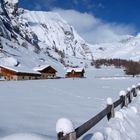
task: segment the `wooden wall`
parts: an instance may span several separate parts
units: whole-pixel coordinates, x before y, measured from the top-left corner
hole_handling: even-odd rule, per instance
[[[69,72],[71,73],[67,73],[66,76],[67,78],[71,78],[76,77],[83,78],[84,77],[84,73],[82,72]]]
[[[56,76],[56,70],[50,66],[41,71],[39,71],[41,74],[41,79],[49,79],[57,77]]]
[[[40,79],[41,75],[39,74],[25,73],[20,72],[16,72],[12,70],[10,70],[6,68],[0,67],[0,75],[2,75],[5,79],[6,80],[29,80],[36,79]]]

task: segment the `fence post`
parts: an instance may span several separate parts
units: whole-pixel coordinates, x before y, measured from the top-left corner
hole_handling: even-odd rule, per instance
[[[123,106],[127,107],[128,106],[126,93],[125,91],[120,91],[120,95],[121,103],[121,108],[125,107]]]
[[[68,136],[68,140],[76,140],[76,132],[74,131],[75,132],[71,132]]]
[[[107,98],[107,119],[109,120],[115,116],[114,108],[114,104],[113,103],[112,98]]]
[[[58,120],[56,124],[57,139],[58,140],[62,140],[60,139],[67,140],[76,140],[76,134],[73,123],[68,119],[64,118],[62,118]]]
[[[137,96],[136,86],[134,85],[132,85],[132,90],[134,98],[135,97]]]
[[[137,87],[140,92],[140,83],[138,83]]]
[[[58,134],[57,132],[57,140],[61,140],[59,139],[63,138],[63,134],[64,136],[63,132],[59,132]]]
[[[129,87],[127,88],[128,96],[128,103],[131,103],[133,98],[133,96],[131,92],[131,88]]]

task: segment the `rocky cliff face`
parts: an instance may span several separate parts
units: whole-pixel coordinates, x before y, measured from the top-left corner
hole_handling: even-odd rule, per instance
[[[44,12],[30,11],[18,8],[18,0],[0,0],[0,49],[1,47],[0,54],[0,60],[6,59],[10,57],[14,58],[20,65],[33,65],[31,66],[39,65],[43,63],[50,63],[55,61],[57,63],[59,62],[66,66],[72,66],[85,65],[86,61],[91,60],[92,58],[92,53],[91,53],[87,43],[77,34],[73,27],[67,24],[67,22],[62,19],[58,14],[50,12]],[[0,63],[4,63],[1,60]]]

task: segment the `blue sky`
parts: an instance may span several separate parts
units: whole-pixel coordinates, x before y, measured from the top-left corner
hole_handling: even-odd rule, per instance
[[[140,10],[139,5],[140,7],[140,0],[20,0],[20,7],[21,7],[32,10],[36,10],[53,11],[57,12],[73,26],[74,26],[80,35],[90,42],[92,43],[92,39],[93,35],[97,34],[97,36],[101,36],[101,30],[106,33],[100,37],[102,37],[106,39],[105,40],[107,39],[107,35],[109,35],[108,38],[114,37],[112,39],[116,39],[118,35],[129,34],[137,34],[140,30],[140,21],[139,16]],[[83,25],[79,24],[84,20],[89,20]],[[74,21],[75,17],[74,16],[78,17],[79,22]],[[98,42],[96,38],[94,42]],[[87,36],[91,35],[91,38]],[[92,24],[89,23],[91,22]],[[87,22],[87,27],[86,25]]]

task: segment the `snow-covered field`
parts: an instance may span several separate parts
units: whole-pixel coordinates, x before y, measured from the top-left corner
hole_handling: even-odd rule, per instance
[[[56,139],[56,135],[55,128],[56,123],[59,118],[64,117],[71,119],[74,123],[76,127],[80,125],[95,115],[103,109],[106,105],[106,97],[112,97],[114,101],[118,99],[118,95],[120,90],[126,90],[131,85],[139,83],[139,78],[124,77],[123,71],[119,69],[104,68],[98,70],[94,69],[90,69],[86,70],[86,78],[80,79],[58,79],[26,81],[0,81],[0,136],[1,138],[10,134],[17,133],[32,133],[44,135],[49,139]],[[106,118],[102,122],[88,133],[99,131],[102,127],[107,125]]]

